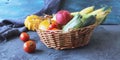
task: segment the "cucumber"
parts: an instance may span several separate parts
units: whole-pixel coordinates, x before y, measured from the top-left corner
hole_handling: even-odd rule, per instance
[[[62,28],[63,32],[68,32],[70,28],[71,29],[76,29],[84,27],[95,23],[96,20],[94,19],[96,19],[96,15],[87,15],[81,16],[80,14],[76,14],[73,18],[73,19],[68,22],[63,28],[63,30]]]
[[[71,29],[75,29],[79,28],[82,23],[81,19],[82,17],[79,13],[75,15],[72,20],[71,20],[64,26],[62,30],[64,31],[62,32],[68,32],[70,28]]]
[[[85,27],[93,24],[96,22],[96,15],[91,15],[90,17],[86,19],[87,20],[83,22],[83,26],[81,27]]]

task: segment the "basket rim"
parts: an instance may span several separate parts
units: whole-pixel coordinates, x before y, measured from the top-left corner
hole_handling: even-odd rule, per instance
[[[38,28],[34,29],[37,31],[40,30],[38,31],[45,32],[62,32],[62,34],[71,33],[69,32],[77,31],[81,29],[88,28],[93,28],[93,29],[98,25],[95,24],[94,24],[84,27],[76,29],[71,29],[67,32],[65,32],[61,29],[62,30],[42,30]]]

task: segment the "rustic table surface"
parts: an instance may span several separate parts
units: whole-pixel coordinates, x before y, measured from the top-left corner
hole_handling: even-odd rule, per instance
[[[105,25],[103,26],[104,25],[97,27],[94,31],[90,41],[88,45],[84,47],[80,48],[73,49],[67,50],[56,50],[47,48],[40,40],[39,37],[36,32],[29,31],[28,33],[30,34],[31,39],[35,40],[37,44],[37,47],[35,53],[31,53],[31,54],[24,52],[23,47],[23,42],[18,38],[20,37],[13,38],[9,40],[9,41],[5,43],[1,43],[0,46],[0,60],[119,60],[120,52],[120,25]]]

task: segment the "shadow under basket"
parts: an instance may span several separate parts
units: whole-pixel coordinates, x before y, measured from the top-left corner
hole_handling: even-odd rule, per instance
[[[88,44],[93,31],[95,27],[95,25],[92,25],[78,29],[69,31],[70,32],[65,33],[64,34],[62,30],[53,30],[43,31],[39,29],[36,30],[39,36],[41,41],[49,48],[53,48],[57,50],[68,49],[70,49],[84,46]]]

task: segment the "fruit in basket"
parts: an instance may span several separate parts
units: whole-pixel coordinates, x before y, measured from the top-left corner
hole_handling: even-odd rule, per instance
[[[51,30],[60,30],[58,28],[54,28]]]
[[[35,52],[36,47],[36,43],[32,40],[28,40],[30,41],[25,42],[23,46],[24,51],[30,53]]]
[[[52,19],[50,20],[55,20],[56,22],[56,14],[52,14]]]
[[[22,32],[20,35],[20,39],[24,42],[28,41],[29,40],[29,36],[26,32]]]
[[[49,25],[48,30],[52,30],[53,28],[57,28],[58,26],[58,25],[55,21]]]
[[[42,17],[40,17],[36,15],[29,15],[31,16],[27,16],[27,19],[26,17],[24,24],[26,28],[27,26],[28,30],[33,30],[34,31],[37,27],[38,29],[37,25],[42,21]]]
[[[73,16],[77,14],[78,13],[81,15],[84,15],[89,13],[93,11],[94,11],[94,6],[90,6],[90,7],[85,8],[80,11],[81,12],[72,12],[71,15],[73,15]]]
[[[53,26],[55,25],[50,25],[52,24],[56,21],[52,20],[51,19],[51,24],[49,20],[46,20],[42,21],[39,25],[39,29],[43,30],[47,30],[51,28],[51,29],[57,25]],[[51,26],[51,27],[50,28],[50,26]]]
[[[61,25],[64,25],[69,22],[72,18],[72,16],[69,11],[65,10],[61,10],[57,12],[56,15],[56,22]]]

